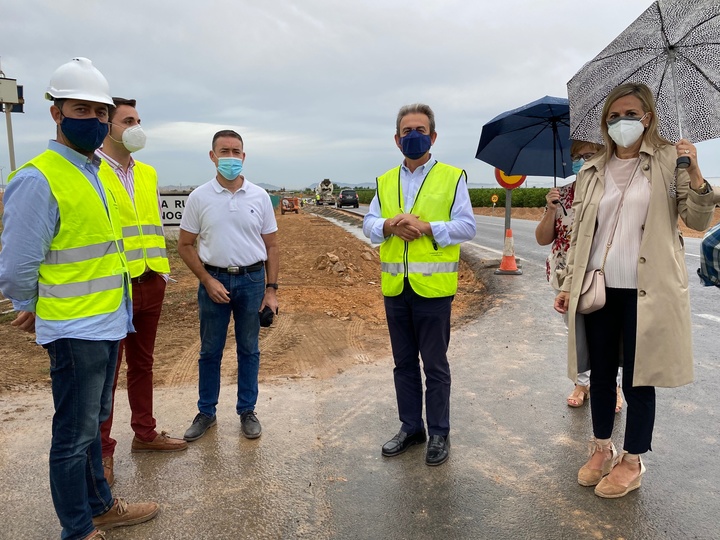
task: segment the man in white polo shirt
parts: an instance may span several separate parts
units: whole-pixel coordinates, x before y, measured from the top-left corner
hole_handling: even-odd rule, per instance
[[[198,440],[215,422],[220,386],[220,369],[231,313],[234,319],[237,348],[238,374],[236,411],[241,418],[241,431],[246,438],[253,439],[261,436],[261,426],[254,411],[258,393],[260,311],[267,307],[277,314],[278,302],[276,295],[279,259],[276,237],[277,225],[270,197],[263,189],[249,182],[241,173],[245,156],[242,137],[233,130],[222,130],[214,135],[209,155],[217,170],[215,177],[192,192],[188,198],[181,223],[178,250],[181,257],[200,282],[198,292],[201,344],[199,363],[199,388],[198,413],[183,437],[188,441]]]

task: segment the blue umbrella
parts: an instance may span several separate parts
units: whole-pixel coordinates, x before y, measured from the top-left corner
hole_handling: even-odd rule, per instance
[[[509,175],[553,176],[555,184],[557,177],[565,178],[573,174],[570,155],[569,104],[567,99],[549,96],[545,97],[513,110],[502,113],[483,126],[476,158],[498,168]]]

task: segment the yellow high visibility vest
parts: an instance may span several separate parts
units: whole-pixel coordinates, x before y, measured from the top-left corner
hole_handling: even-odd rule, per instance
[[[121,224],[126,256],[130,270],[131,277],[137,277],[144,273],[147,268],[159,273],[169,273],[170,269],[166,251],[166,246],[157,199],[157,175],[154,167],[135,161],[134,174],[134,203],[120,180],[110,165],[103,159],[99,174],[105,184],[113,193],[119,204]]]
[[[124,282],[129,271],[123,252],[122,235],[117,202],[108,189],[104,187],[107,209],[95,189],[82,172],[73,164],[56,152],[47,150],[23,166],[33,165],[44,175],[58,204],[60,219],[59,231],[53,239],[45,260],[39,265],[37,315],[44,320],[68,320],[110,313],[118,309],[123,301]]]
[[[424,236],[411,242],[406,242],[395,236],[391,236],[381,244],[380,250],[382,291],[384,296],[398,296],[402,291],[406,276],[417,295],[429,298],[452,296],[457,292],[460,245],[441,247],[430,237]],[[390,170],[377,179],[377,192],[380,204],[382,217],[388,219],[400,213],[411,213],[419,216],[421,220],[429,222],[438,221],[449,221],[458,183],[466,176],[463,170],[437,162],[427,174],[417,194],[413,207],[409,209],[403,209],[404,202],[400,177],[400,166]]]

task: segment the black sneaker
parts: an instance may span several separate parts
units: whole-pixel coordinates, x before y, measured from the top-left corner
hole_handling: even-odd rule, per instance
[[[192,424],[184,434],[184,440],[189,442],[194,441],[202,437],[208,429],[216,424],[216,414],[211,417],[199,412],[194,419]]]
[[[254,411],[246,411],[241,414],[241,431],[244,436],[249,439],[254,439],[260,437],[262,430],[261,425]]]

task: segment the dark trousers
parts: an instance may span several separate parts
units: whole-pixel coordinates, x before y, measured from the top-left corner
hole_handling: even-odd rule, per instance
[[[447,436],[450,428],[449,420],[451,377],[447,354],[450,337],[450,321],[452,297],[424,298],[415,293],[406,280],[403,292],[396,297],[384,297],[386,315],[395,365],[394,378],[399,415],[403,431],[411,434],[424,429],[422,414],[423,391],[420,369],[420,356],[422,359],[426,382],[425,402],[428,430],[429,435]]]
[[[114,381],[112,390],[113,394],[112,406],[109,417],[101,426],[102,451],[103,457],[113,456],[117,441],[110,436],[113,422],[115,396],[122,359],[124,351],[127,365],[127,390],[131,413],[131,428],[139,440],[147,442],[153,441],[158,434],[156,430],[156,421],[153,415],[153,371],[155,342],[166,286],[164,278],[159,274],[155,274],[145,281],[132,284],[133,306],[133,323],[136,333],[130,333],[120,343]]]
[[[651,386],[633,387],[637,321],[637,290],[606,288],[606,305],[599,310],[585,316],[586,332],[589,350],[591,373],[590,377],[591,409],[594,437],[601,439],[609,439],[612,433],[615,416],[616,390],[616,378],[621,352],[623,356],[623,375],[622,388],[628,405],[624,445],[623,449],[632,454],[641,454],[650,450],[655,417],[655,388]]]

